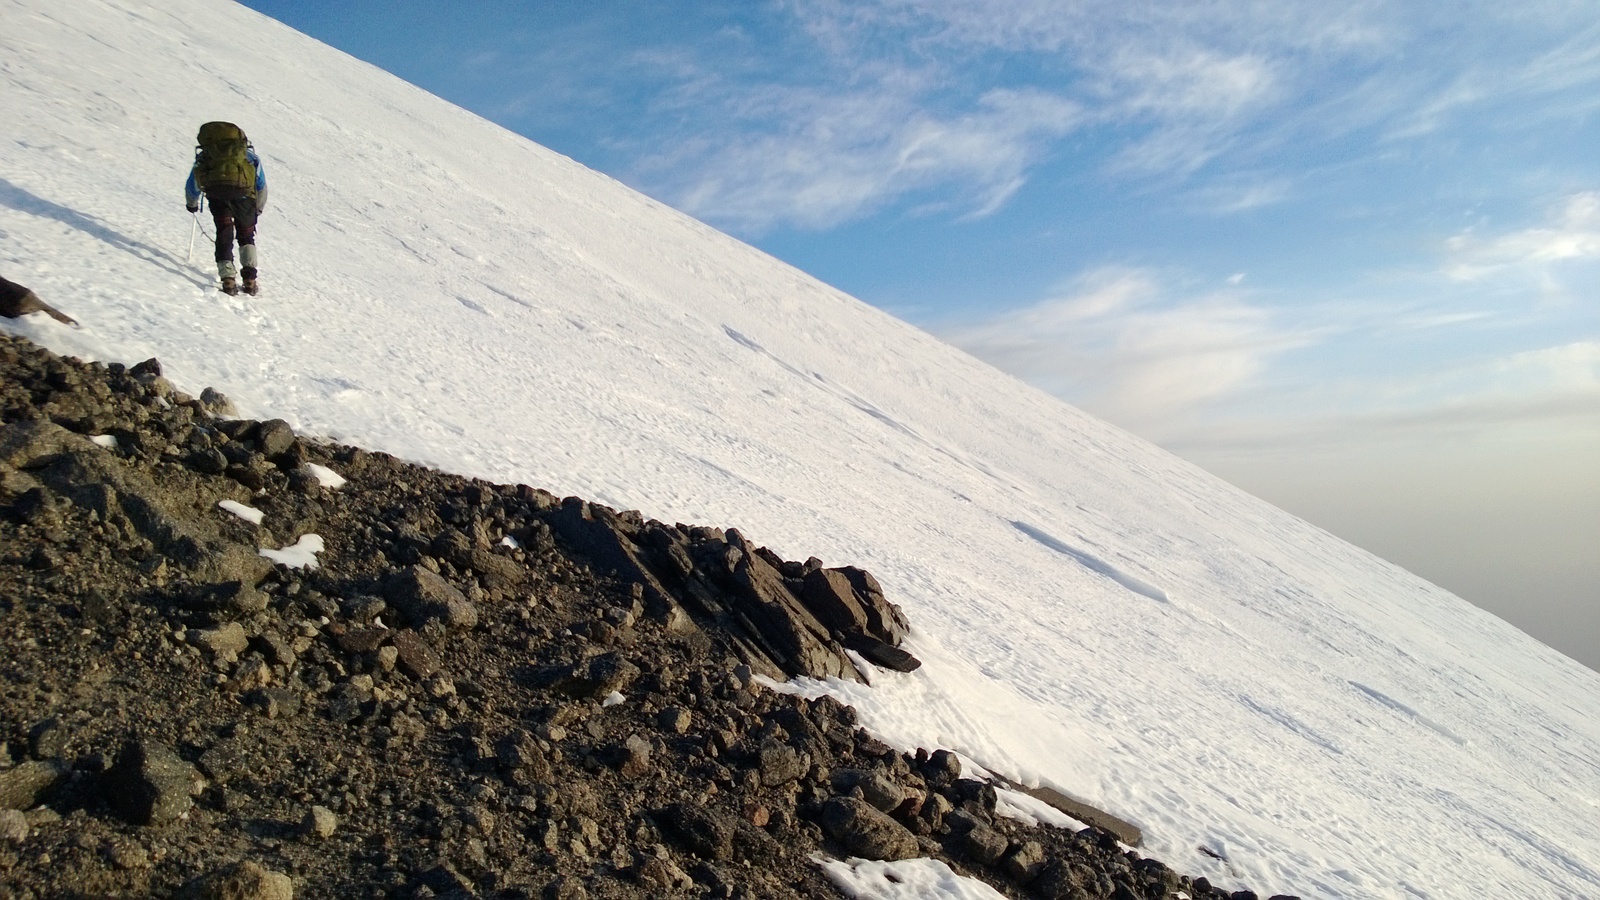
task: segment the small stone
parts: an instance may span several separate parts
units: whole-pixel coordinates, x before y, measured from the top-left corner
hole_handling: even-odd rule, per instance
[[[340,605],[346,617],[357,622],[369,623],[375,618],[384,613],[388,605],[380,598],[369,595],[358,595],[351,598],[341,600]]]
[[[355,626],[344,630],[335,638],[340,648],[350,653],[364,653],[373,651],[388,640],[392,634],[391,630],[376,626]]]
[[[39,804],[43,799],[66,775],[65,767],[54,761],[44,761],[30,760],[0,771],[0,808],[18,810],[28,810]]]
[[[687,710],[677,707],[668,707],[660,711],[658,718],[659,727],[668,732],[680,735],[688,731],[692,723],[692,714]]]
[[[726,860],[732,857],[734,837],[738,832],[738,821],[729,817],[712,807],[695,804],[677,803],[665,808],[665,821],[689,851],[705,859],[712,860]]]
[[[420,635],[410,630],[399,630],[391,638],[392,647],[396,650],[396,659],[400,669],[418,680],[423,680],[437,672],[441,664],[438,656]]]
[[[230,691],[241,692],[252,691],[269,685],[273,678],[271,667],[260,656],[252,655],[238,665],[226,686]]]
[[[399,656],[399,650],[392,646],[385,646],[377,649],[374,659],[379,670],[386,673],[391,672],[395,669]]]
[[[200,900],[293,900],[294,893],[292,880],[285,874],[265,869],[256,863],[246,860],[213,872],[199,879],[192,885],[193,895]]]
[[[59,720],[52,718],[40,723],[30,730],[28,737],[32,756],[37,759],[53,759],[64,755],[68,738],[68,733]]]
[[[0,810],[0,841],[15,844],[19,844],[27,839],[29,832],[29,827],[26,816],[22,811],[13,809]]]
[[[626,778],[636,778],[646,774],[650,769],[651,743],[638,735],[632,735],[624,742],[624,759],[618,771]]]
[[[225,616],[246,617],[255,615],[266,610],[269,602],[265,594],[240,579],[221,584],[211,590],[211,600],[217,610]]]
[[[327,839],[335,833],[339,824],[336,815],[328,808],[318,805],[313,805],[303,818],[301,825],[302,832],[308,836],[320,839]]]
[[[219,417],[237,416],[237,411],[232,403],[226,395],[212,387],[205,387],[198,398],[201,404],[211,415]]]
[[[138,870],[150,868],[153,864],[149,853],[142,845],[131,842],[120,842],[112,845],[109,851],[108,856],[113,865],[122,870]]]
[[[268,631],[252,639],[251,646],[261,653],[271,662],[277,665],[292,666],[297,657],[293,644],[278,633]]]
[[[232,661],[249,646],[249,639],[242,625],[236,622],[228,622],[218,628],[188,632],[191,642],[221,660]]]
[[[758,753],[760,777],[761,784],[771,787],[797,780],[805,775],[810,769],[810,758],[790,746],[774,739],[769,739],[760,746]]]
[[[301,705],[300,697],[292,691],[279,687],[268,687],[255,692],[248,699],[251,704],[255,706],[269,719],[279,719],[291,717],[299,712]]]
[[[640,673],[640,669],[615,653],[607,653],[587,660],[574,666],[566,676],[558,681],[556,688],[574,697],[597,698],[625,689]]]

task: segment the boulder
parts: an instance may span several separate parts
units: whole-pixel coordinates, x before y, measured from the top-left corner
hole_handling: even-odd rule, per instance
[[[388,579],[385,585],[385,593],[390,605],[399,611],[415,627],[421,627],[431,620],[438,620],[451,628],[470,629],[476,627],[478,620],[477,607],[458,590],[439,575],[419,565],[412,565]]]
[[[198,781],[198,773],[194,767],[182,759],[169,746],[150,740],[142,739],[128,742],[119,753],[106,782],[107,795],[112,807],[125,819],[135,825],[162,825],[177,819],[189,810],[192,804],[192,792]]]
[[[849,797],[835,797],[825,802],[821,809],[821,823],[825,832],[854,855],[868,859],[893,861],[907,859],[921,855],[921,849],[915,836],[892,818],[862,800]]]

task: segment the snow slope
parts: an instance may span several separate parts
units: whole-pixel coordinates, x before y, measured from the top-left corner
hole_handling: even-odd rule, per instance
[[[1600,897],[1600,677],[1459,599],[623,186],[246,9],[220,0],[0,0],[0,270],[84,322],[81,331],[34,319],[2,325],[74,356],[131,362],[158,355],[181,388],[219,387],[249,416],[283,416],[300,429],[473,475],[577,494],[665,520],[734,526],[786,556],[869,567],[910,616],[924,669],[852,694],[873,729],[899,745],[949,746],[990,770],[1053,784],[1143,826],[1149,853],[1216,882],[1318,897]],[[273,204],[260,225],[264,296],[232,299],[216,292],[203,236],[191,265],[181,187],[197,124],[213,117],[238,121],[255,139],[269,169]]]

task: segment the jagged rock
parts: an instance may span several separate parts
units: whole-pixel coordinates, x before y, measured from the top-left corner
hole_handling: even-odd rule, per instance
[[[385,585],[386,598],[414,627],[421,627],[431,620],[437,620],[452,628],[469,629],[476,627],[479,619],[477,607],[459,591],[437,574],[421,566],[414,565],[391,577]]]
[[[195,900],[293,900],[294,892],[292,880],[286,874],[266,869],[252,861],[245,860],[223,868],[201,877],[188,886],[187,895]]]
[[[736,592],[733,610],[737,618],[750,629],[754,638],[790,676],[854,678],[854,670],[837,645],[833,644],[827,628],[791,593],[777,569],[759,555],[731,543],[729,559],[734,559],[731,576]]]
[[[887,600],[877,579],[865,570],[850,565],[837,570],[847,578],[863,605],[868,619],[868,631],[892,646],[898,646],[906,635],[909,625],[901,608]]]
[[[119,753],[114,767],[108,775],[106,789],[111,804],[123,818],[136,825],[160,825],[173,821],[189,810],[192,804],[191,794],[197,780],[196,768],[183,760],[168,746],[146,739],[127,742]]]
[[[227,689],[237,692],[250,692],[264,687],[270,684],[273,678],[272,670],[265,660],[253,654],[238,664],[227,683]]]
[[[47,794],[64,779],[67,772],[65,765],[53,760],[30,760],[0,771],[0,809],[28,810],[38,805]]]
[[[212,387],[205,387],[200,394],[199,401],[211,415],[222,417],[238,415],[234,405],[226,395]]]
[[[845,647],[858,653],[869,662],[881,667],[901,672],[911,672],[920,667],[921,663],[915,656],[900,648],[892,646],[871,635],[857,633],[846,635],[843,642]]]
[[[653,855],[641,858],[634,868],[634,876],[641,885],[664,894],[674,891],[688,890],[694,887],[695,881],[669,858]]]
[[[846,847],[850,853],[868,859],[893,861],[911,858],[919,855],[921,851],[915,836],[896,821],[864,801],[848,797],[836,797],[824,802],[820,814],[822,826],[828,835]]]

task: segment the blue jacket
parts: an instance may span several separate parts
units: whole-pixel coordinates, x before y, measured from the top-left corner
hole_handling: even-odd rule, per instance
[[[255,190],[257,212],[263,211],[267,204],[268,190],[264,167],[255,149],[251,147],[247,152],[247,158],[256,171]],[[185,185],[186,207],[193,209],[198,208],[202,192],[196,183],[192,168]]]

